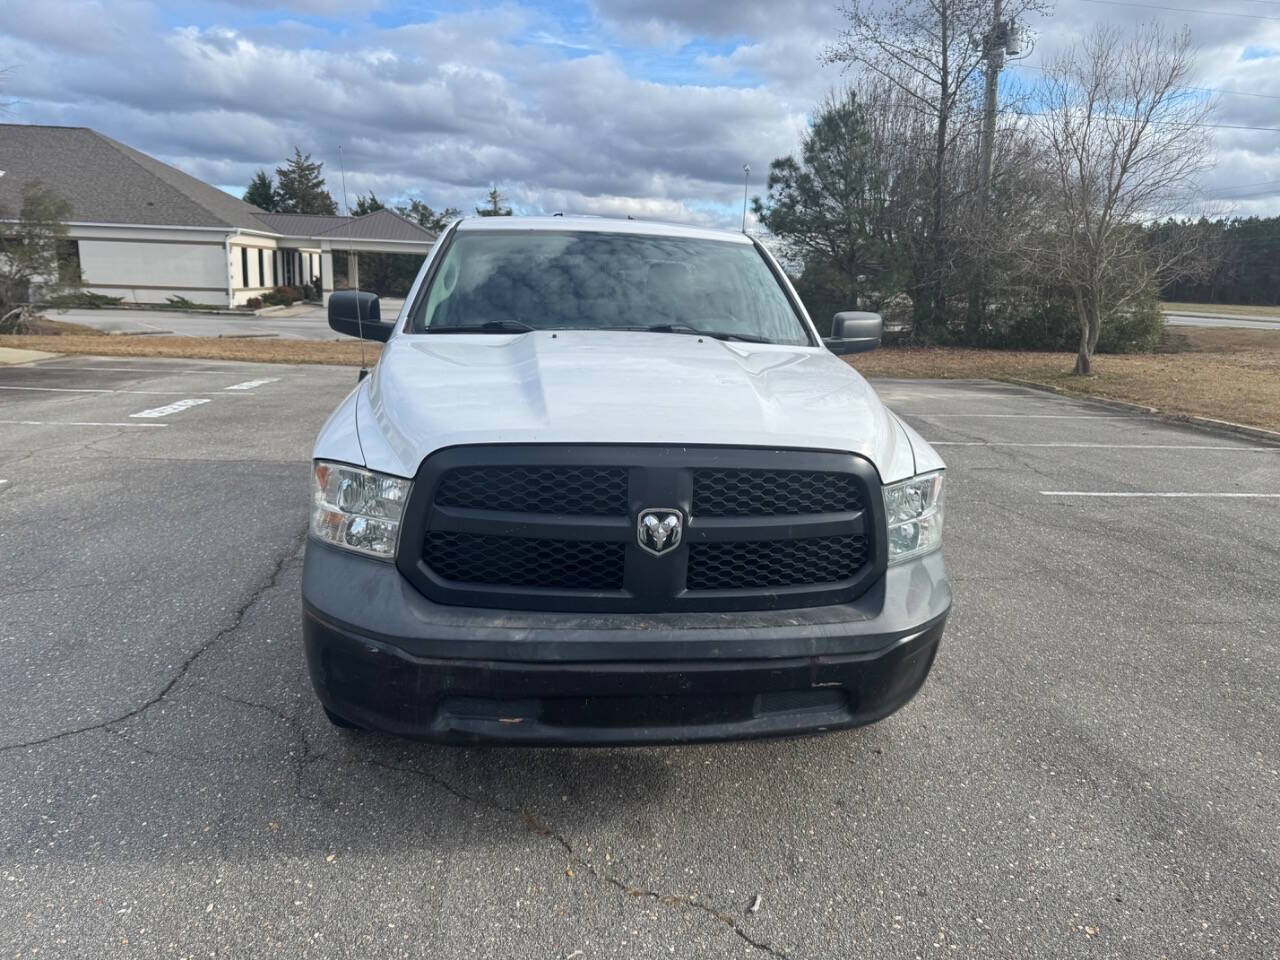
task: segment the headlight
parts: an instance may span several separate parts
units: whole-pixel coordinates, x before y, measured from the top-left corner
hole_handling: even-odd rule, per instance
[[[941,545],[943,518],[943,472],[939,471],[882,487],[888,527],[888,554],[890,564],[899,563],[936,549]]]
[[[341,464],[316,460],[314,464],[312,489],[313,497],[310,525],[311,534],[324,542],[370,556],[387,559],[394,557],[398,539],[401,516],[411,486],[411,481]]]

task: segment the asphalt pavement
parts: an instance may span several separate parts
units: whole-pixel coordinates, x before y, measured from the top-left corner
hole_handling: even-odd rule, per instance
[[[667,748],[478,750],[424,745],[330,728],[309,689],[300,648],[299,591],[312,438],[356,377],[352,369],[78,356],[0,370],[0,942],[6,957],[640,958],[665,957],[1274,957],[1280,954],[1280,557],[1280,449],[1027,390],[985,382],[883,382],[881,394],[949,460],[945,549],[957,601],[934,673],[919,696],[899,713],[869,728],[804,739]]]
[[[53,319],[79,324],[110,333],[137,335],[171,334],[201,337],[237,336],[272,337],[297,340],[321,340],[342,339],[328,325],[325,309],[317,304],[301,303],[262,315],[250,313],[117,309],[96,309],[74,308],[44,311]],[[401,299],[383,298],[381,302],[383,319],[393,319],[403,303]]]
[[[1250,318],[1227,314],[1189,314],[1165,313],[1165,325],[1207,327],[1219,327],[1239,329],[1272,330],[1280,330],[1280,319]]]

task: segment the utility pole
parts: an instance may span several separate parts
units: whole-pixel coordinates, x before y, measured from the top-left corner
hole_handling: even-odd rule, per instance
[[[993,0],[993,6],[991,26],[979,40],[986,65],[983,119],[981,132],[980,159],[978,175],[978,226],[984,233],[987,227],[993,169],[994,140],[998,105],[999,75],[1005,64],[1006,53],[1016,57],[1022,53],[1020,32],[1015,22],[1002,20],[1003,0]],[[980,258],[970,293],[966,329],[969,334],[976,334],[981,327],[985,280],[985,262]],[[984,235],[980,241],[984,249],[986,239]]]
[[[746,162],[743,166],[744,174],[744,193],[742,219],[742,231],[745,235],[745,223],[747,208],[748,181],[751,168]]]
[[[1008,29],[1001,19],[1003,0],[993,0],[993,19],[991,28],[983,39],[986,65],[983,122],[981,134],[981,160],[979,174],[979,205],[981,218],[985,222],[992,174],[995,126],[997,109],[999,74],[1004,65],[1005,45]]]

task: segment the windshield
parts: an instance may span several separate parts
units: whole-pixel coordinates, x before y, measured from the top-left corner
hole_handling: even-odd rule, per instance
[[[656,330],[675,333],[703,333],[724,338],[808,346],[808,333],[769,266],[754,245],[705,239],[595,232],[505,232],[464,231],[456,234],[413,317],[412,331],[437,333],[469,329],[484,332],[517,332],[527,329]]]

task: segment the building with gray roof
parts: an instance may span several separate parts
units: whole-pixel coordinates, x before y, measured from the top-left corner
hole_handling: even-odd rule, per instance
[[[358,252],[394,252],[426,256],[435,240],[433,233],[387,209],[359,217],[270,213],[89,128],[0,123],[0,223],[18,218],[25,189],[35,181],[44,184],[69,202],[72,211],[68,226],[69,255],[78,259],[85,289],[135,302],[162,303],[175,296],[199,303],[238,306],[276,286],[312,284],[319,277],[325,295],[334,288],[333,253],[347,256],[349,281],[358,283]]]

